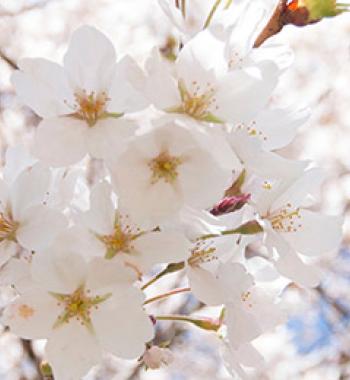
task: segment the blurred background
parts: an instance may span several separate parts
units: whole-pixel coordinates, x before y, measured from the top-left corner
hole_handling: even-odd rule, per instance
[[[268,364],[262,373],[254,375],[254,379],[291,380],[341,380],[350,379],[350,157],[350,13],[303,28],[285,27],[278,38],[292,46],[295,54],[295,64],[283,76],[271,102],[277,105],[312,107],[312,117],[301,129],[294,143],[281,153],[288,157],[314,160],[319,165],[327,168],[329,178],[322,190],[320,208],[331,214],[346,213],[344,243],[340,252],[322,258],[319,264],[325,271],[324,281],[317,290],[302,290],[291,286],[285,291],[284,300],[291,314],[287,324],[259,339],[257,345],[266,358]],[[113,41],[120,56],[128,52],[141,62],[153,46],[163,47],[174,32],[168,20],[161,11],[156,0],[0,0],[0,155],[2,162],[6,146],[28,141],[40,119],[27,108],[17,102],[9,78],[21,57],[42,57],[61,62],[70,35],[80,24],[92,24],[106,33]],[[117,380],[222,380],[230,378],[219,357],[219,343],[215,335],[181,325],[163,322],[158,332],[158,342],[172,341],[171,347],[174,352],[174,363],[168,367],[157,371],[146,371],[136,362],[127,362],[107,357],[102,367],[93,370],[86,379]],[[19,340],[0,326],[0,380],[28,380],[41,379],[38,370],[44,342],[29,343]],[[196,300],[179,296],[161,304],[162,310],[168,312],[192,312],[198,308]],[[181,278],[170,276],[160,287],[181,283]],[[7,295],[4,289],[0,294],[0,309],[6,300]]]

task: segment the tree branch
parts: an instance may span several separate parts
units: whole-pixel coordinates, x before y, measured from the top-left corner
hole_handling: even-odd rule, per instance
[[[306,7],[299,7],[295,9],[289,7],[286,0],[280,0],[272,16],[267,24],[257,38],[254,45],[255,48],[261,46],[266,40],[280,32],[286,25],[290,24],[298,26],[304,26],[310,24],[309,17],[309,12]]]
[[[16,70],[20,69],[19,68],[16,62],[11,58],[7,56],[4,52],[0,50],[0,59],[1,59],[7,63],[12,69]]]

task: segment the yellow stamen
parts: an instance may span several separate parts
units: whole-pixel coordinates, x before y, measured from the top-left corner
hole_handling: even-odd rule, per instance
[[[89,290],[85,291],[84,286],[81,286],[77,289],[71,294],[67,295],[63,294],[51,293],[51,294],[58,302],[58,306],[63,306],[64,310],[58,317],[53,327],[57,328],[65,323],[69,323],[71,319],[75,319],[81,323],[84,326],[90,330],[92,330],[91,315],[91,309],[97,309],[98,305],[106,301],[111,295],[110,293],[100,296],[99,295],[91,297],[88,296]]]
[[[278,211],[268,215],[267,218],[271,223],[273,229],[279,232],[295,232],[303,226],[295,221],[301,219],[300,212],[300,208],[293,209],[291,204],[287,204],[287,206],[282,208]]]
[[[0,241],[7,240],[15,240],[15,237],[16,231],[19,226],[18,222],[14,221],[12,217],[11,213],[7,213],[7,215],[4,214],[6,213],[0,213]]]
[[[113,234],[109,235],[98,236],[101,241],[105,244],[107,252],[105,256],[108,260],[114,257],[119,253],[124,253],[131,254],[134,250],[133,241],[145,233],[138,228],[133,229],[129,223],[123,219],[127,219],[127,216],[124,217],[118,214],[117,213],[116,217]]]
[[[110,99],[105,92],[97,93],[94,92],[88,93],[84,90],[80,90],[74,94],[75,100],[75,104],[73,108],[75,112],[74,116],[83,120],[86,121],[89,126],[94,126],[99,119],[103,118],[106,114],[106,108],[107,104]]]
[[[180,157],[171,156],[168,152],[165,151],[161,153],[156,157],[149,162],[149,166],[152,172],[151,184],[154,184],[161,180],[162,180],[168,183],[174,183],[178,176],[178,167],[183,163],[183,159]]]

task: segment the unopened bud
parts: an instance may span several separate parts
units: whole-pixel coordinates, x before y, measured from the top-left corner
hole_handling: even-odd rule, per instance
[[[40,369],[43,376],[46,380],[46,378],[51,379],[53,375],[53,373],[50,364],[46,362],[42,362],[40,366]]]
[[[305,24],[306,24],[318,21],[326,17],[333,17],[338,15],[344,12],[349,10],[349,4],[344,3],[340,3],[335,0],[293,0],[288,3],[288,9],[291,13],[291,15],[296,14],[303,14],[305,18]],[[299,24],[292,22],[297,25]],[[307,18],[305,17],[307,14]]]
[[[217,216],[233,212],[240,209],[248,202],[250,198],[250,194],[241,194],[243,195],[239,195],[228,197],[226,197],[222,200],[216,205],[215,205],[211,211],[211,215]]]

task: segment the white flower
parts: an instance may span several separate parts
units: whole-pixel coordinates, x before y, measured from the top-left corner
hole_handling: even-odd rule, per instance
[[[48,245],[55,237],[60,232],[66,227],[66,220],[62,213],[45,205],[45,199],[50,181],[50,171],[44,168],[39,164],[35,164],[34,166],[25,168],[16,178],[13,183],[7,183],[3,180],[0,180],[0,265],[2,265],[12,256],[16,253],[18,245],[29,250],[36,250],[41,249]]]
[[[225,140],[215,135],[211,136],[205,129],[187,127],[178,120],[166,118],[159,121],[159,125],[149,132],[134,139],[115,163],[110,165],[111,174],[120,198],[120,203],[130,214],[133,220],[143,223],[148,222],[153,226],[162,222],[167,218],[174,217],[183,205],[188,205],[199,208],[211,207],[218,200],[222,198],[225,190],[231,182],[233,177],[238,175],[240,164]]]
[[[52,367],[55,379],[60,380],[78,380],[93,366],[101,361],[103,350],[123,358],[134,359],[143,354],[147,342],[153,338],[153,324],[142,308],[143,293],[131,285],[136,278],[134,272],[119,263],[97,258],[88,263],[79,255],[73,252],[62,251],[61,244],[57,243],[46,251],[42,251],[35,256],[31,265],[31,277],[32,285],[21,291],[19,297],[6,309],[4,321],[16,335],[26,339],[48,339],[46,347],[46,356]]]
[[[50,177],[47,189],[43,202],[48,206],[55,209],[64,210],[68,208],[77,192],[77,185],[83,174],[83,170],[78,168],[54,168],[50,170]],[[31,156],[28,150],[22,145],[18,145],[13,147],[9,147],[6,151],[5,160],[6,164],[3,169],[3,177],[6,183],[9,184],[13,183],[18,176],[20,174],[27,169],[30,169],[33,165],[38,164],[38,160]]]
[[[203,31],[184,46],[172,68],[164,62],[157,51],[153,51],[152,55],[146,63],[147,78],[144,88],[145,95],[158,109],[183,115],[198,121],[218,123],[230,122],[234,123],[243,122],[249,122],[266,104],[277,82],[278,72],[277,66],[273,62],[267,61],[262,61],[246,68],[231,70],[225,57],[225,46],[223,42],[217,39],[207,31]]]
[[[266,192],[265,197],[261,197],[261,202],[257,202],[257,207],[264,222],[264,229],[265,233],[264,242],[275,262],[276,269],[283,275],[304,286],[316,286],[320,279],[320,274],[317,268],[306,264],[300,259],[299,254],[306,256],[319,256],[324,253],[337,249],[342,237],[342,225],[343,221],[341,217],[325,215],[311,211],[306,208],[310,205],[310,195],[320,187],[323,177],[318,169],[306,170],[303,176],[299,178],[287,189],[271,186]]]
[[[238,232],[233,232],[247,223],[255,220],[254,209],[248,205],[244,205],[240,210],[216,217],[197,212],[197,221],[192,223],[190,217],[195,215],[193,210],[185,210],[188,212],[182,212],[183,228],[187,233],[192,235],[192,239],[191,255],[188,260],[188,274],[190,278],[205,282],[205,278],[201,279],[200,276],[202,269],[214,273],[220,264],[232,261],[245,263],[244,253],[246,246],[257,238],[258,234],[244,235]],[[201,288],[200,281],[196,287]],[[193,230],[196,225],[196,231]]]
[[[271,329],[283,321],[284,315],[276,303],[274,295],[270,294],[260,286],[256,286],[254,282],[254,278],[247,272],[243,265],[236,263],[220,264],[215,274],[203,269],[201,275],[203,280],[206,275],[206,281],[201,281],[201,287],[196,286],[198,282],[191,281],[191,289],[194,295],[201,301],[208,305],[225,305],[225,323],[227,326],[227,333],[230,344],[235,349],[241,345],[249,342],[253,340],[263,333]]]
[[[180,262],[188,258],[190,243],[182,233],[174,231],[165,231],[153,228],[144,230],[135,225],[128,216],[116,207],[110,185],[106,181],[98,184],[92,189],[90,199],[90,209],[82,214],[82,222],[87,229],[87,235],[82,230],[78,230],[76,235],[80,234],[79,239],[84,240],[83,253],[89,252],[91,256],[100,256],[109,259],[115,258],[122,259],[124,263],[134,269],[141,274],[149,270],[156,264],[174,262]]]
[[[117,64],[115,51],[113,45],[102,33],[91,27],[83,26],[73,34],[68,50],[64,58],[64,68],[53,62],[42,59],[24,59],[19,64],[20,70],[14,73],[12,80],[20,99],[44,119],[40,124],[35,137],[33,150],[36,157],[54,166],[64,166],[76,163],[88,153],[95,158],[103,158],[111,150],[118,152],[122,147],[128,137],[132,135],[136,127],[133,123],[120,117],[123,113],[136,111],[144,107],[145,103],[128,82],[128,78],[140,75],[139,69],[130,57],[126,57]]]
[[[142,358],[144,364],[145,364],[146,368],[154,369],[158,369],[164,365],[169,365],[173,360],[173,355],[171,351],[169,349],[156,346],[153,346],[148,349],[145,352]]]

